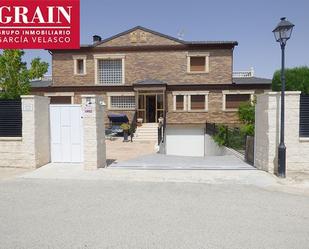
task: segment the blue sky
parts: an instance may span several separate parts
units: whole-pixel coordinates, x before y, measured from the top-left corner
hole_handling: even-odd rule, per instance
[[[184,40],[236,40],[240,43],[234,50],[234,70],[246,70],[253,66],[257,76],[272,77],[274,71],[280,67],[280,49],[279,44],[275,42],[272,31],[279,21],[280,17],[286,16],[295,26],[292,36],[287,45],[286,58],[287,67],[309,65],[309,0],[283,0],[279,1],[271,0],[219,0],[215,1],[199,0],[182,1],[162,0],[151,1],[143,0],[81,0],[81,44],[87,44],[92,42],[92,35],[97,34],[105,38],[139,25],[176,37],[180,30],[184,30]],[[46,61],[51,62],[51,58],[47,51],[37,50],[26,50],[26,58],[28,62],[34,57],[39,56]]]

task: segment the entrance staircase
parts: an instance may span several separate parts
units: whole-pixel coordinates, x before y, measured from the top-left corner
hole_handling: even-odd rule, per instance
[[[158,138],[158,124],[156,123],[145,123],[141,126],[136,128],[136,131],[134,135],[134,140],[139,141],[156,141]]]

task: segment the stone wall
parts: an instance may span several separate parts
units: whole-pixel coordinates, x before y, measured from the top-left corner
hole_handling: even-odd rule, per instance
[[[49,98],[37,96],[22,96],[22,137],[14,138],[0,138],[0,167],[37,168],[44,165],[50,161],[50,143],[49,114]]]
[[[82,105],[84,116],[83,122],[84,144],[84,170],[95,170],[99,168],[106,167],[106,160],[105,129],[103,119],[104,110],[104,106],[102,97],[94,95],[82,95]]]
[[[280,129],[280,93],[273,92],[257,96],[255,133],[255,156],[254,165],[259,169],[272,173],[277,173],[278,167],[278,149]],[[309,139],[299,137],[299,110],[300,92],[286,92],[285,107],[285,142],[287,150],[286,154],[287,172],[292,171],[309,171]]]

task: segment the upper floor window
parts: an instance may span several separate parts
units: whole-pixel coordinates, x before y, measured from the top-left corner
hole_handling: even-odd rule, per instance
[[[207,53],[188,53],[187,56],[187,72],[190,73],[208,73],[209,71],[209,54]]]
[[[74,64],[74,74],[77,75],[85,75],[86,73],[86,56],[80,55],[75,55],[77,56],[73,56]]]
[[[111,56],[105,55],[95,55],[95,63],[96,79],[95,79],[97,84],[110,85],[117,85],[124,84],[124,56],[110,55]]]
[[[223,110],[228,111],[228,110],[232,111],[236,111],[242,103],[252,101],[253,96],[254,92],[247,92],[235,91],[237,92],[229,91],[224,91],[223,94]]]

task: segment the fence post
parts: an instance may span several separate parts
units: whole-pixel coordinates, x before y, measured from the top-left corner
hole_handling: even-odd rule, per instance
[[[229,146],[229,141],[228,130],[228,126],[225,126],[226,136],[226,146]]]

